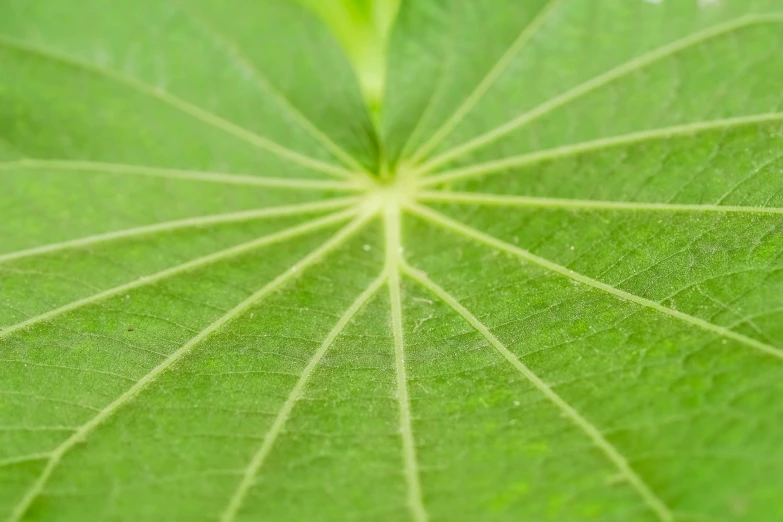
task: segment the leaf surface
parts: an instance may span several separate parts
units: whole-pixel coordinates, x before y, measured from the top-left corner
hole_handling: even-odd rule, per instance
[[[359,59],[349,37],[336,38],[310,7],[289,1],[0,2],[0,519],[49,520],[775,521],[783,518],[783,4],[779,1],[401,1],[388,42]],[[356,61],[388,48],[365,79]]]

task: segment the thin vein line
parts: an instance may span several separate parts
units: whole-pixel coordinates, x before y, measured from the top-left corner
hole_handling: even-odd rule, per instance
[[[421,113],[415,125],[411,131],[406,137],[402,147],[400,148],[399,159],[406,164],[411,162],[407,151],[412,147],[416,140],[423,131],[425,124],[431,117],[436,105],[435,100],[440,98],[442,91],[446,89],[447,83],[445,80],[445,73],[441,73],[441,76],[437,86],[430,95],[424,109]],[[443,64],[440,69],[444,69],[447,65]]]
[[[32,453],[34,454],[29,454],[0,460],[0,468],[22,463],[31,462],[48,459],[52,455],[49,453]]]
[[[16,332],[76,309],[95,303],[107,298],[144,286],[149,285],[181,273],[213,263],[219,260],[238,256],[248,251],[292,238],[344,220],[356,214],[356,209],[350,209],[304,223],[300,225],[272,234],[180,264],[148,276],[143,276],[136,280],[81,299],[0,330],[0,340]]]
[[[742,213],[783,214],[783,208],[717,205],[711,204],[680,204],[610,201],[551,198],[543,197],[510,196],[506,195],[463,192],[454,192],[422,191],[416,195],[418,200],[427,201],[474,204],[496,206],[513,206],[545,208],[587,209],[646,211],[691,212]]]
[[[316,368],[335,340],[354,317],[372,297],[387,279],[387,274],[384,272],[371,283],[342,315],[309,362],[299,377],[297,382],[279,411],[271,427],[267,432],[259,449],[253,456],[226,508],[220,518],[221,522],[234,522],[247,494],[252,487],[266,459],[284,428],[294,407],[302,395],[309,380]]]
[[[253,62],[237,43],[230,39],[226,33],[182,1],[176,2],[183,11],[187,13],[213,37],[217,43],[239,66],[250,74],[260,90],[265,92],[328,152],[341,161],[349,168],[369,175],[359,161],[334,142],[309,119],[301,112],[271,83],[269,79]]]
[[[424,130],[424,126],[430,119],[437,105],[436,100],[440,100],[444,91],[450,86],[447,80],[447,71],[450,71],[455,63],[456,45],[451,45],[444,48],[444,55],[443,59],[439,60],[439,72],[437,84],[428,97],[424,110],[420,114],[414,127],[405,139],[398,156],[399,161],[404,164],[410,162],[409,149],[413,148],[420,135]],[[457,25],[455,21],[456,15],[461,13],[462,9],[455,7],[450,13],[448,26],[452,29],[449,37],[451,41],[456,41],[455,37]]]
[[[168,179],[269,187],[285,189],[310,190],[363,190],[368,186],[368,182],[299,179],[295,178],[279,178],[227,173],[154,167],[137,165],[76,160],[53,160],[31,159],[27,158],[8,162],[0,163],[0,172],[21,169],[47,170],[45,169],[81,172],[92,172],[108,174],[123,174],[156,177]]]
[[[87,405],[60,399],[42,396],[15,391],[7,390],[0,390],[0,395],[5,395],[22,397],[32,399],[41,402],[50,402],[87,410],[90,411],[98,411],[98,409]]]
[[[171,94],[161,88],[152,86],[134,78],[109,69],[84,62],[50,49],[38,48],[5,36],[0,36],[0,46],[36,56],[103,77],[130,88],[151,98],[169,105],[203,122],[260,148],[305,167],[341,178],[357,180],[358,175],[353,172],[307,156],[265,138]]]
[[[363,213],[316,249],[304,257],[292,267],[284,272],[208,326],[184,345],[178,349],[114,401],[100,411],[53,451],[48,463],[34,484],[15,507],[10,517],[9,522],[18,522],[23,518],[34,501],[42,492],[53,472],[65,454],[75,446],[85,441],[89,434],[119,409],[132,400],[160,375],[188,353],[196,345],[249,309],[266,296],[282,287],[290,279],[299,276],[306,268],[319,260],[325,254],[344,243],[348,238],[363,226],[373,214]]]
[[[28,431],[32,432],[39,431],[56,431],[60,432],[64,431],[71,432],[76,431],[77,428],[73,427],[65,426],[0,426],[0,432],[9,432]]]
[[[783,21],[783,13],[750,15],[705,29],[660,47],[650,52],[629,61],[587,81],[553,98],[486,133],[453,148],[437,156],[420,166],[419,172],[427,172],[443,164],[478,148],[486,145],[562,106],[620,78],[641,68],[708,40],[753,25],[768,23],[778,23]]]
[[[427,277],[423,272],[403,264],[403,272],[426,288],[454,310],[488,341],[503,357],[560,410],[575,425],[582,430],[615,466],[662,522],[673,522],[674,518],[672,512],[633,469],[623,456],[603,435],[598,429],[562,398],[517,357],[479,320],[450,294]]]
[[[551,13],[561,0],[550,0],[523,29],[517,38],[496,63],[473,91],[457,109],[453,115],[439,128],[429,140],[413,153],[410,159],[410,163],[415,164],[428,154],[454,130],[465,117],[479,102],[495,83],[505,72],[517,55],[534,36],[546,21]]]
[[[384,213],[385,251],[385,270],[388,275],[388,283],[391,311],[391,318],[395,349],[397,396],[399,403],[399,413],[400,431],[403,447],[404,468],[408,494],[407,502],[412,518],[415,522],[427,522],[429,517],[423,504],[415,442],[412,426],[412,419],[408,394],[405,361],[402,315],[400,270],[401,264],[401,235],[400,210],[397,205],[387,205]]]
[[[419,184],[423,187],[468,178],[481,176],[514,168],[522,167],[590,152],[623,145],[630,145],[650,140],[688,136],[703,132],[759,123],[783,121],[783,113],[765,113],[761,114],[702,122],[697,122],[657,129],[643,131],[578,143],[492,161],[451,170],[435,175],[421,178]]]
[[[113,240],[171,231],[184,228],[200,227],[215,224],[239,222],[268,217],[293,216],[314,212],[342,208],[359,202],[359,198],[352,197],[319,201],[315,202],[272,207],[260,209],[182,219],[159,223],[153,225],[137,227],[83,237],[77,239],[54,243],[20,251],[0,255],[0,264],[12,260],[45,254],[71,248],[83,247]]]
[[[91,373],[128,381],[134,381],[131,377],[117,373],[90,368],[85,368],[53,364],[49,364],[15,359],[0,359],[0,362],[6,364],[18,364],[27,367],[32,367],[47,368],[53,370],[63,370],[67,371]],[[1,426],[0,430],[4,429]]]
[[[429,221],[479,242],[483,243],[521,258],[525,260],[578,282],[613,295],[623,300],[631,302],[675,318],[726,338],[734,340],[767,354],[783,360],[783,350],[774,347],[747,336],[737,333],[726,328],[662,305],[656,302],[619,289],[586,276],[493,237],[483,233],[473,228],[451,219],[437,212],[419,205],[412,204],[408,207],[412,212]]]

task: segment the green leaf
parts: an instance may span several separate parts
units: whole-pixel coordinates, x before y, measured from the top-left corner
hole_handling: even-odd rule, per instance
[[[783,2],[779,0],[605,0],[402,0],[392,31],[373,3],[343,5],[283,0],[137,0],[133,2],[0,0],[0,519],[12,521],[333,521],[770,522],[782,520],[783,444],[783,158]]]

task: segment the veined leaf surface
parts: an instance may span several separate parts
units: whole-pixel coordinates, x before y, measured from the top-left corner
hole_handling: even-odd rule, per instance
[[[508,521],[771,522],[783,519],[783,405],[783,3],[779,0],[658,1],[521,0],[402,0],[385,52],[385,67],[374,67],[369,83],[384,98],[371,100],[339,42],[313,11],[289,0],[137,0],[132,2],[0,0],[0,518],[12,521]]]

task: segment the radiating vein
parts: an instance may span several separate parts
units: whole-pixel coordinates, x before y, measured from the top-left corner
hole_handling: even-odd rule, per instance
[[[571,102],[635,71],[706,41],[753,25],[783,22],[783,13],[771,13],[746,16],[708,28],[667,44],[618,66],[579,85],[549,100],[490,131],[455,147],[435,157],[420,166],[419,172],[428,172],[441,165],[491,143],[521,127]]]
[[[247,494],[252,487],[265,461],[283,430],[296,403],[300,399],[309,380],[316,368],[336,339],[355,316],[386,281],[388,277],[385,271],[369,285],[343,314],[303,370],[297,382],[277,414],[273,423],[267,432],[259,449],[253,456],[227,506],[220,518],[221,522],[234,522]]]
[[[153,167],[140,165],[74,160],[50,160],[25,158],[0,164],[0,171],[27,170],[43,170],[135,175],[180,180],[257,186],[299,190],[341,190],[352,191],[365,189],[369,183],[362,181],[343,181],[269,177],[261,176],[181,169]]]
[[[139,93],[177,109],[206,124],[223,131],[257,147],[305,167],[334,176],[347,179],[357,179],[357,174],[350,171],[310,157],[288,148],[252,132],[182,99],[159,87],[152,86],[134,78],[112,70],[75,59],[65,54],[49,49],[33,47],[25,43],[0,35],[0,47],[4,47],[45,59],[100,76],[132,89]]]
[[[297,277],[307,268],[318,261],[327,253],[343,244],[348,238],[365,225],[373,213],[362,213],[323,244],[304,257],[290,268],[230,310],[174,352],[115,400],[100,411],[88,421],[77,429],[75,433],[56,448],[52,453],[46,466],[34,483],[14,509],[9,520],[13,522],[18,522],[23,518],[34,501],[43,491],[49,479],[65,454],[78,444],[83,443],[92,432],[118,410],[134,399],[138,395],[161,374],[190,352],[192,348],[232,321],[245,312],[266,296],[282,287],[291,279]]]
[[[399,153],[399,159],[404,162],[410,162],[408,155],[408,150],[413,147],[415,141],[423,131],[425,125],[432,116],[437,104],[436,100],[440,99],[442,92],[448,88],[448,84],[446,77],[445,69],[451,66],[454,57],[450,56],[440,64],[440,76],[436,87],[432,91],[429,96],[423,111],[419,115],[415,125],[405,138]]]
[[[45,432],[49,431],[58,432],[69,432],[76,431],[76,428],[67,426],[0,426],[0,432],[34,432],[38,431]]]
[[[426,288],[455,311],[478,332],[521,374],[562,412],[567,418],[590,438],[593,443],[615,466],[631,487],[635,489],[649,507],[662,522],[673,522],[674,518],[672,512],[633,469],[617,448],[606,439],[597,427],[584,417],[561,397],[517,357],[477,318],[451,295],[435,283],[422,272],[403,264],[403,272]]]
[[[96,369],[68,366],[56,364],[51,364],[15,359],[10,359],[0,358],[0,362],[5,365],[12,364],[16,364],[28,367],[35,367],[46,368],[52,370],[60,370],[89,373],[93,374],[106,376],[127,381],[134,381],[131,377],[119,373]]]
[[[417,199],[423,201],[429,201],[464,204],[474,204],[494,206],[511,206],[545,208],[586,209],[645,211],[682,212],[752,213],[767,214],[783,214],[783,208],[765,207],[737,206],[706,204],[683,204],[588,200],[539,197],[513,196],[508,195],[481,193],[437,191],[422,191],[417,194]]]
[[[659,312],[723,337],[731,339],[779,359],[783,359],[783,350],[691,315],[673,309],[656,302],[625,291],[576,272],[556,263],[535,255],[528,251],[505,242],[420,205],[410,204],[409,210],[426,220],[467,237],[513,255],[578,282],[613,295],[619,298]]]
[[[410,163],[414,164],[419,162],[450,134],[479,102],[495,83],[505,72],[519,53],[538,31],[547,19],[549,15],[562,0],[548,0],[548,2],[523,29],[517,38],[490,70],[473,91],[456,110],[452,116],[411,156]]]
[[[437,105],[437,101],[441,98],[443,92],[447,90],[450,86],[448,79],[447,71],[450,71],[456,61],[457,48],[455,35],[459,26],[455,20],[464,10],[464,2],[450,10],[449,24],[448,25],[451,29],[449,40],[455,43],[447,48],[447,53],[439,62],[439,71],[437,84],[430,94],[423,111],[419,115],[415,125],[405,138],[399,154],[399,160],[407,164],[413,163],[408,153],[409,149],[413,148],[416,141],[435,111]]]
[[[33,453],[4,459],[0,459],[0,468],[9,466],[19,464],[37,461],[47,460],[52,455],[49,453]]]
[[[201,227],[215,224],[234,223],[269,217],[293,216],[345,207],[349,205],[358,203],[359,199],[354,197],[318,201],[314,202],[264,208],[260,209],[188,218],[98,234],[61,242],[49,244],[6,254],[0,254],[0,263],[27,257],[41,255],[66,249],[84,247],[119,239],[149,235],[186,228]]]
[[[388,275],[388,283],[391,311],[391,318],[395,349],[397,392],[399,404],[399,414],[400,430],[403,446],[404,469],[408,492],[408,507],[414,522],[427,522],[429,517],[423,504],[418,465],[407,386],[402,315],[400,270],[402,245],[401,237],[400,208],[396,205],[387,205],[384,214],[385,254],[385,270]]]
[[[76,301],[10,326],[0,330],[0,340],[16,332],[82,307],[96,303],[113,296],[119,295],[134,289],[152,284],[184,272],[208,265],[217,261],[234,257],[258,248],[283,241],[343,221],[356,214],[357,210],[349,209],[304,223],[272,234],[177,265],[153,274],[141,277],[135,280]]]
[[[334,142],[288,100],[270,81],[260,68],[256,66],[243,50],[223,31],[205,17],[196,12],[187,2],[177,1],[178,5],[204,28],[206,32],[210,34],[220,48],[238,65],[241,72],[248,72],[260,90],[268,94],[280,108],[293,119],[328,152],[341,161],[349,168],[358,172],[367,172],[360,162]]]
[[[701,122],[696,122],[657,129],[643,131],[583,142],[501,159],[450,170],[439,174],[420,178],[419,183],[422,187],[490,174],[581,154],[626,145],[631,145],[648,141],[687,136],[710,131],[748,125],[783,121],[783,113],[764,113],[755,115]]]
[[[27,398],[42,402],[49,402],[91,411],[98,411],[98,409],[87,405],[62,399],[42,396],[34,394],[31,394],[8,390],[0,390],[0,395],[17,396]]]

